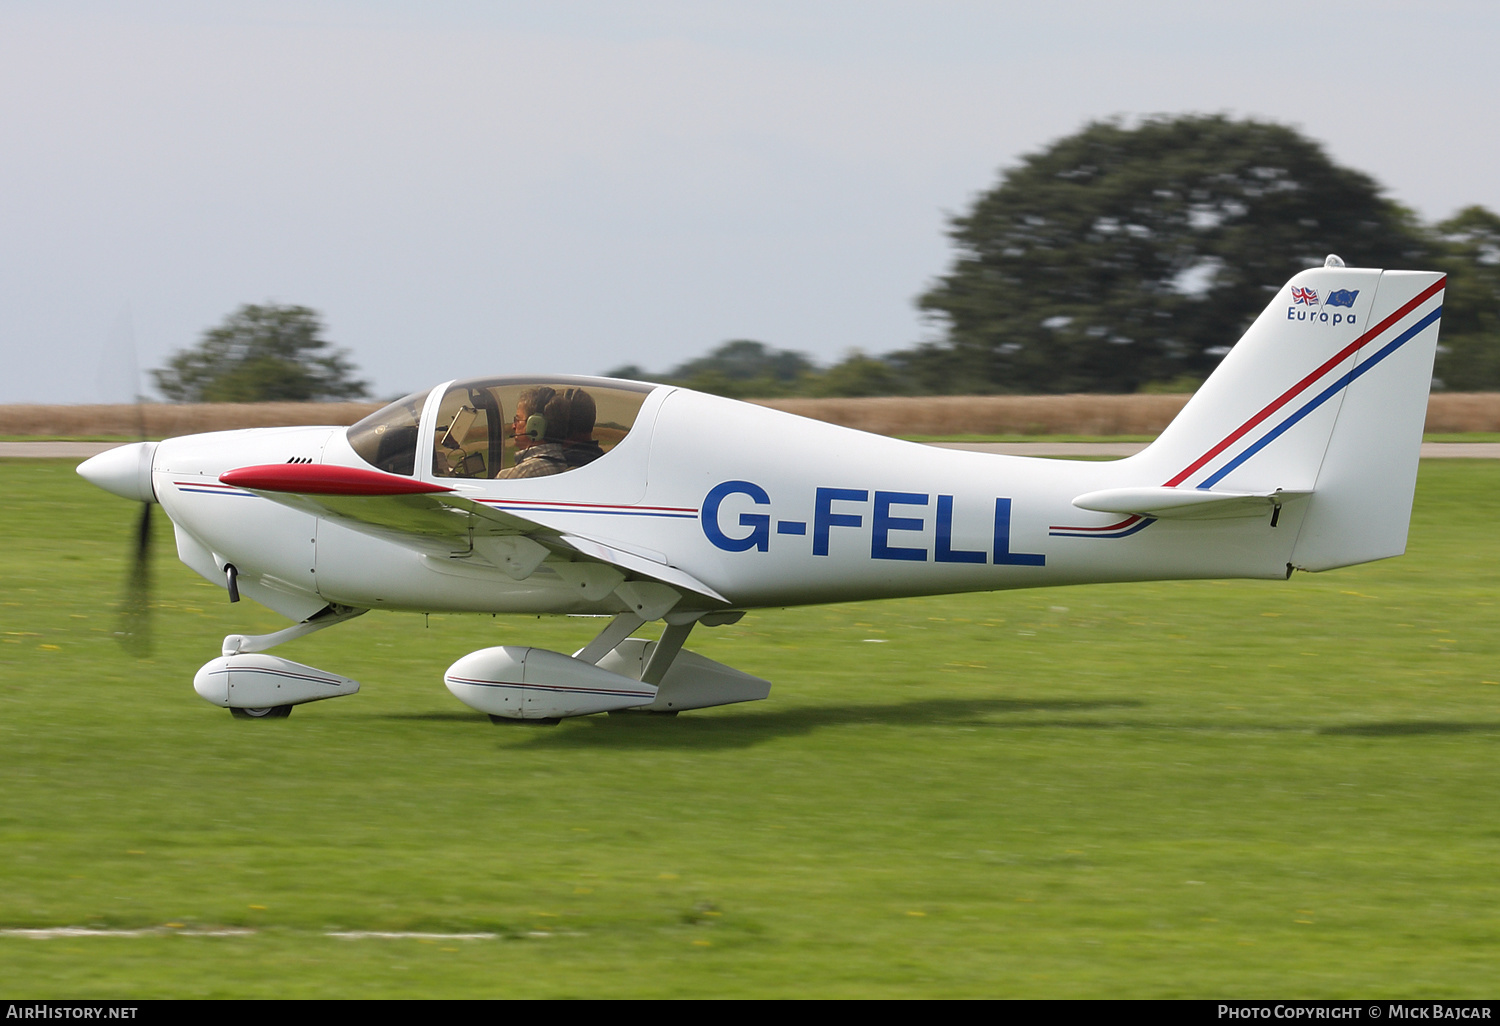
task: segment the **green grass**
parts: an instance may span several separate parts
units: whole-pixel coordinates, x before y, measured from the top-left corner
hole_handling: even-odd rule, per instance
[[[156,655],[137,662],[114,644],[112,610],[136,509],[82,483],[66,461],[0,460],[0,927],[162,928],[160,937],[35,939],[0,935],[0,991],[11,997],[838,996],[1484,996],[1494,992],[1500,927],[1500,632],[1496,632],[1500,461],[1425,462],[1407,557],[1287,582],[1198,582],[1090,587],[760,612],[693,637],[693,649],[774,681],[770,701],[674,718],[590,717],[551,728],[494,726],[447,695],[440,674],[460,654],[489,644],[524,643],[568,651],[592,635],[592,620],[373,614],[276,651],[365,681],[361,695],[298,708],[287,721],[237,721],[193,695],[190,678],[228,632],[271,630],[282,621],[249,602],[236,606],[174,561],[168,524],[158,520]],[[332,939],[335,930],[491,931],[497,940]],[[235,938],[188,935],[220,926],[255,930]]]

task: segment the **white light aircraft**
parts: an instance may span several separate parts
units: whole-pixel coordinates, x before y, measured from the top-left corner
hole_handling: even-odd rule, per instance
[[[596,378],[491,378],[451,381],[398,400],[352,426],[234,430],[127,445],[87,460],[78,472],[99,487],[145,504],[160,504],[173,522],[180,560],[239,599],[242,593],[297,622],[271,635],[230,635],[193,682],[200,696],[243,717],[284,717],[294,705],[357,692],[358,682],[265,653],[271,647],[375,609],[611,616],[595,640],[573,655],[516,645],[488,648],[459,657],[443,677],[453,695],[496,721],[543,721],[613,710],[677,711],[766,698],[771,684],[683,648],[692,628],[732,623],[753,608],[1094,582],[1203,578],[1281,578],[1399,555],[1405,547],[1445,280],[1439,273],[1347,268],[1333,256],[1287,283],[1159,439],[1137,455],[1110,463],[1041,459],[939,449],[872,435],[676,387]],[[666,621],[659,642],[631,637],[645,622]]]

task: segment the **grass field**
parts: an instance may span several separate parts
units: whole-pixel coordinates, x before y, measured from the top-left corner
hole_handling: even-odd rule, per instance
[[[568,651],[592,636],[596,621],[375,614],[276,651],[363,680],[361,695],[299,708],[285,721],[237,721],[193,695],[190,678],[230,631],[274,629],[282,621],[249,602],[238,605],[176,563],[165,518],[158,521],[156,655],[129,659],[110,636],[135,508],[84,484],[64,461],[0,460],[0,994],[10,997],[930,996],[1493,997],[1500,946],[1500,635],[1495,626],[1500,569],[1500,461],[1425,462],[1405,558],[1291,581],[1120,585],[761,612],[693,637],[694,649],[775,682],[770,701],[675,718],[591,717],[551,727],[495,727],[448,696],[440,674],[458,655],[485,645],[520,642]],[[35,939],[12,931],[67,926],[148,933]],[[390,938],[331,936],[350,931],[419,931],[442,936]]]

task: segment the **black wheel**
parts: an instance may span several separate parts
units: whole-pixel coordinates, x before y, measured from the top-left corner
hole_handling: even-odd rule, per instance
[[[489,713],[489,719],[493,724],[502,725],[520,724],[529,725],[555,726],[560,722],[560,718],[531,718],[527,719],[507,717]]]
[[[290,716],[293,707],[289,704],[271,707],[253,708],[230,708],[231,713],[235,719],[271,719],[286,718]]]

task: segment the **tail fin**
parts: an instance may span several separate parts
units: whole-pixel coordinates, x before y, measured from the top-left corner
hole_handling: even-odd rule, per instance
[[[1445,276],[1434,272],[1388,271],[1330,266],[1301,272],[1284,287],[1158,440],[1131,462],[1165,487],[1258,493],[1311,492],[1290,562],[1299,569],[1320,570],[1398,555],[1404,552],[1442,304]]]

